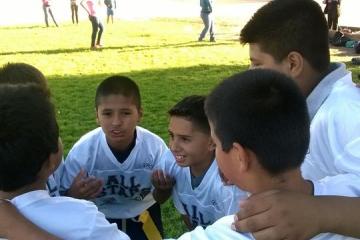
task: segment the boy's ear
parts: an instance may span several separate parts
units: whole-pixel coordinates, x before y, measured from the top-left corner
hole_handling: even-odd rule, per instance
[[[99,120],[99,118],[97,108],[95,108],[96,122],[99,126],[100,125]]]
[[[140,122],[143,116],[143,109],[141,108],[138,109],[139,117],[138,122]]]
[[[232,155],[231,157],[235,159],[238,164],[238,170],[242,173],[249,171],[251,164],[251,159],[247,150],[240,144],[235,142],[234,144],[233,142],[233,146],[230,154]]]
[[[292,78],[295,79],[300,78],[298,77],[302,74],[304,67],[304,60],[303,56],[299,53],[295,51],[293,51],[288,54],[287,59],[289,65],[288,66],[289,71]]]
[[[215,143],[214,142],[211,137],[210,135],[209,139],[208,146],[209,151],[215,151],[216,147]]]

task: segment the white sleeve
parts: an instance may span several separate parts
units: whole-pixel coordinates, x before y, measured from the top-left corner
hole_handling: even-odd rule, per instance
[[[326,177],[318,181],[314,181],[314,195],[333,195],[351,197],[360,197],[360,176],[353,174],[342,174],[334,176]]]
[[[255,239],[249,234],[239,233],[231,229],[231,225],[233,221],[234,217],[233,215],[229,215],[222,218],[217,221],[213,224],[209,226],[205,229],[200,226],[196,227],[193,231],[185,233],[178,238],[178,240],[220,240],[218,239],[225,240],[248,240]]]
[[[240,201],[248,198],[248,193],[240,189],[234,185],[230,186],[224,186],[224,190],[222,195],[224,199],[222,203],[223,203],[223,209],[224,215],[231,215],[237,213],[240,209]],[[227,196],[226,198],[224,197]]]
[[[89,236],[88,239],[97,240],[109,239],[114,240],[130,240],[130,238],[123,232],[118,229],[116,224],[115,223],[111,224],[105,219],[105,215],[103,213],[99,212],[98,212],[95,219],[94,224],[92,228]]]
[[[335,114],[331,120],[327,130],[330,141],[330,148],[333,152],[333,156],[335,156],[334,163],[340,174],[341,173],[352,173],[360,175],[360,103],[352,103],[346,105],[341,106],[341,110]]]
[[[64,163],[63,171],[61,181],[61,190],[65,190],[69,189],[74,179],[77,175],[79,173],[80,169],[84,169],[86,170],[84,165],[79,161],[76,151],[71,150],[65,160]]]

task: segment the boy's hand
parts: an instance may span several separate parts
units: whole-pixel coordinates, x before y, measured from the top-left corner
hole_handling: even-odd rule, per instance
[[[103,183],[102,179],[98,179],[92,176],[88,177],[86,172],[82,169],[81,169],[77,176],[73,180],[72,184],[67,192],[67,195],[71,197],[82,199],[90,199],[94,198],[100,194],[101,192],[103,187]]]
[[[234,224],[235,229],[240,232],[251,232],[256,240],[291,239],[295,239],[302,240],[309,239],[319,233],[319,218],[320,214],[314,200],[316,199],[312,196],[294,192],[273,190],[262,193],[253,195],[240,204],[240,212],[237,213]]]
[[[172,189],[172,188],[175,183],[175,182],[174,178],[167,174],[166,174],[161,170],[154,170],[151,177],[151,181],[153,185],[156,189],[163,190],[167,190]]]

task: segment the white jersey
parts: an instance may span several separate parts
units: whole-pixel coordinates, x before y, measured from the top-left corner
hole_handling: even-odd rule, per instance
[[[250,234],[239,233],[231,229],[231,226],[234,221],[234,215],[230,215],[217,220],[213,225],[209,226],[205,229],[199,226],[192,231],[184,234],[177,240],[242,240],[254,239],[252,235]],[[314,195],[336,195],[352,197],[359,196],[360,188],[360,179],[358,176],[351,174],[345,174],[332,177],[328,177],[319,181],[314,181]],[[348,237],[341,235],[329,233],[324,233],[316,236],[311,239],[316,240],[355,240],[355,238]]]
[[[47,179],[46,187],[50,195],[50,196],[54,197],[56,196],[60,196],[60,187],[61,177],[63,172],[64,166],[64,161],[62,160],[59,165],[58,167],[53,174],[49,176],[48,181]]]
[[[193,226],[197,226],[200,225],[205,227],[213,223],[220,218],[227,215],[236,213],[239,209],[239,203],[240,199],[247,197],[246,193],[240,190],[235,186],[224,186],[220,178],[217,164],[215,159],[207,171],[198,187],[192,189],[190,167],[181,167],[177,165],[174,156],[169,149],[164,155],[161,161],[160,169],[174,178],[176,182],[173,188],[172,195],[175,206],[180,213],[188,216]]]
[[[310,128],[310,143],[308,153],[301,168],[304,178],[313,180],[317,180],[327,176],[332,176],[340,174],[352,173],[360,175],[360,89],[354,86],[351,77],[351,73],[345,70],[345,64],[336,64],[337,68],[323,79],[307,98],[309,113],[312,120]]]
[[[122,219],[135,217],[154,204],[155,202],[151,193],[152,187],[151,180],[151,176],[153,169],[161,158],[162,154],[167,147],[162,139],[144,128],[136,127],[136,144],[125,161],[121,164],[115,157],[108,145],[104,133],[100,127],[84,135],[73,147],[70,151],[65,161],[64,171],[61,183],[63,189],[68,189],[81,168],[87,171],[88,175],[103,179],[104,183],[102,192],[98,197],[93,200],[100,210],[108,218]]]
[[[75,199],[68,197],[51,197],[47,191],[43,190],[37,190],[20,195],[12,199],[11,202],[24,216],[36,225],[59,238],[63,239],[86,240],[84,239],[100,240],[104,239],[129,240],[131,239],[124,233],[117,229],[117,224],[110,224],[105,218],[104,214],[98,211],[97,207],[93,203],[88,201]]]

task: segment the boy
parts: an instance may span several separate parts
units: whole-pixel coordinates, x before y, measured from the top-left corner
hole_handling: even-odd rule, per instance
[[[242,189],[254,194],[273,189],[286,190],[300,192],[307,195],[326,195],[341,194],[345,196],[356,196],[356,186],[360,184],[360,180],[356,175],[339,176],[318,181],[305,180],[301,175],[300,166],[307,151],[309,140],[309,121],[305,99],[293,81],[284,75],[274,71],[257,69],[237,74],[225,80],[213,90],[206,100],[205,110],[209,120],[213,140],[216,145],[216,159],[221,170],[228,179]],[[189,235],[196,239],[252,239],[252,235],[241,235],[230,228],[234,216],[227,216],[205,230],[199,228],[179,239],[187,239]],[[342,236],[328,233],[319,235],[314,239],[346,239]],[[350,185],[345,184],[349,179],[353,180]]]
[[[66,197],[51,197],[46,189],[46,181],[59,165],[62,160],[62,145],[59,139],[59,131],[55,117],[55,111],[47,96],[39,86],[30,83],[26,85],[11,85],[1,84],[0,90],[0,198],[11,202],[28,219],[45,230],[62,239],[130,239],[126,235],[118,230],[116,226],[108,223],[103,214],[99,212],[93,203]]]
[[[238,209],[240,195],[246,196],[244,192],[240,191],[234,186],[224,186],[218,173],[218,168],[214,157],[215,153],[215,147],[210,135],[210,128],[204,110],[205,97],[193,95],[186,97],[180,101],[168,111],[170,116],[169,129],[169,134],[170,138],[169,143],[170,150],[165,153],[161,163],[160,170],[154,171],[153,177],[154,193],[154,198],[160,203],[165,201],[169,196],[172,190],[173,201],[176,208],[181,213],[185,223],[190,230],[199,225],[205,227],[213,223],[218,219],[224,216],[235,213]],[[172,182],[177,182],[172,189]]]
[[[302,173],[305,178],[318,180],[328,176],[351,173],[360,175],[360,130],[360,96],[359,89],[355,87],[351,79],[351,73],[345,69],[345,65],[341,63],[330,63],[330,59],[328,39],[328,29],[325,17],[319,4],[311,0],[274,0],[260,8],[242,30],[240,36],[241,43],[248,43],[250,59],[252,68],[270,68],[281,72],[289,76],[297,83],[307,100],[311,123],[310,132],[311,130],[309,150],[302,166]],[[356,219],[360,212],[360,200],[357,208],[353,204],[353,209],[359,209],[359,211],[351,211],[347,205],[349,200],[339,198],[338,202],[321,198],[314,198],[309,201],[323,201],[322,206],[329,206],[320,214],[312,214],[318,211],[316,202],[308,204],[308,198],[304,195],[302,211],[297,211],[301,196],[297,196],[291,200],[285,194],[273,193],[262,197],[261,201],[247,201],[249,208],[255,209],[246,217],[251,217],[237,224],[239,230],[255,232],[255,236],[259,238],[256,233],[267,230],[275,239],[285,235],[298,238],[308,239],[323,230],[348,234],[356,234],[360,238],[360,232],[357,224],[351,219]],[[327,218],[323,213],[332,211],[336,209],[338,218]],[[313,215],[310,219],[299,218],[298,213],[306,212]],[[278,222],[268,220],[267,215],[273,215],[278,214]],[[283,204],[278,204],[278,197],[282,199]],[[284,211],[293,213],[281,216]],[[268,235],[260,239],[270,239]],[[352,215],[350,219],[348,212]],[[242,219],[244,215],[238,216]],[[247,222],[252,222],[251,226]],[[294,227],[285,227],[289,225]]]
[[[70,187],[71,182],[79,170],[84,169],[89,175],[103,180],[104,185],[100,194],[92,199],[110,222],[114,222],[134,240],[148,239],[143,229],[143,225],[138,216],[147,210],[161,233],[162,231],[160,208],[156,203],[151,193],[151,174],[154,168],[158,163],[163,152],[167,147],[162,139],[144,128],[137,126],[142,116],[141,101],[139,89],[135,82],[124,76],[112,76],[101,82],[96,91],[95,102],[97,123],[101,126],[93,130],[83,136],[73,147],[66,158],[62,184],[65,189]]]
[[[8,63],[0,68],[0,84],[22,85],[32,83],[39,86],[48,97],[50,98],[51,93],[47,83],[46,77],[42,73],[42,72],[33,66],[25,63]],[[84,198],[92,196],[98,192],[102,185],[102,183],[92,178],[86,178],[81,171],[74,180],[71,189],[69,196],[74,197],[80,196]],[[50,195],[53,196],[60,196],[60,181],[62,173],[63,167],[63,160],[59,166],[54,173],[50,175],[46,185]],[[83,187],[84,183],[88,186]]]

